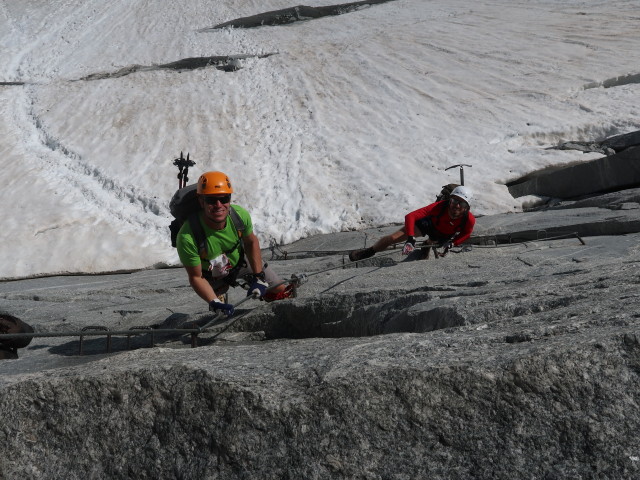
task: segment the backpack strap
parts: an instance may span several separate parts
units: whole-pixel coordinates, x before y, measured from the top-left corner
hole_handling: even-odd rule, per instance
[[[239,249],[239,254],[240,260],[238,266],[242,263],[244,259],[244,251],[242,239],[246,226],[244,222],[241,218],[236,210],[231,205],[229,212],[234,228],[238,237],[237,243],[228,251],[223,253],[227,254],[235,250],[235,249]]]
[[[239,238],[241,239],[243,235],[246,228],[245,224],[233,206],[231,206],[230,209],[229,214],[231,218]]]
[[[190,214],[187,219],[190,225],[193,234],[200,258],[207,261],[208,255],[208,247],[204,229],[201,224],[199,218],[199,212],[197,211]]]

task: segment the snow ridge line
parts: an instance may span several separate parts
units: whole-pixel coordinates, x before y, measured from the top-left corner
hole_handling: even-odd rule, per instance
[[[150,212],[156,215],[161,215],[160,206],[154,201],[134,193],[135,188],[131,186],[127,187],[121,186],[113,179],[109,178],[97,168],[82,162],[80,155],[70,150],[48,134],[39,118],[34,116],[35,125],[42,135],[45,146],[54,152],[61,152],[67,159],[76,161],[77,168],[70,168],[66,165],[70,172],[74,171],[86,177],[90,177],[94,180],[107,192],[114,192],[116,198],[124,200],[129,200],[129,203],[139,203],[145,212]]]
[[[83,197],[84,201],[78,204],[84,209],[99,209],[103,218],[106,213],[116,221],[127,224],[136,229],[163,231],[166,227],[163,221],[168,215],[168,208],[160,205],[156,201],[138,193],[133,185],[123,185],[118,180],[109,177],[97,167],[90,165],[83,161],[81,155],[71,150],[50,134],[41,120],[33,110],[33,96],[26,93],[23,126],[26,136],[30,124],[34,129],[34,136],[46,150],[37,154],[53,178],[58,178],[63,184],[74,186],[71,190]],[[50,153],[61,156],[61,162],[47,158]],[[18,114],[15,121],[19,120]]]

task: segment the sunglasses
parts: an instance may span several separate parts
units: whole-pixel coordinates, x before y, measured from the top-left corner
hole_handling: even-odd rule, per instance
[[[459,206],[465,209],[468,208],[468,204],[465,201],[453,198],[451,198],[450,201],[451,206],[456,207],[454,206]]]
[[[204,199],[204,203],[208,205],[216,205],[218,201],[222,204],[226,204],[230,203],[231,197],[231,195],[225,195],[221,196],[205,196]]]

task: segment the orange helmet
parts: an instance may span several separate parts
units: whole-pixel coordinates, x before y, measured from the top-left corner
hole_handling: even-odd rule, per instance
[[[206,172],[200,176],[197,185],[197,194],[203,195],[230,194],[234,192],[230,181],[227,175],[218,171],[214,171],[212,172]]]

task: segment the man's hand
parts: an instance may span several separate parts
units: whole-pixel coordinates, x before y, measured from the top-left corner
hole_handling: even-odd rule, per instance
[[[409,236],[404,246],[402,251],[402,255],[408,255],[414,251],[415,249],[415,238],[411,236]]]
[[[261,298],[265,294],[268,287],[268,283],[266,281],[264,272],[262,272],[253,275],[253,279],[248,289],[247,293],[247,297],[252,296],[255,298]]]
[[[234,314],[234,307],[232,304],[224,303],[217,299],[215,299],[209,303],[209,310],[216,312],[221,312],[225,314],[230,317]]]

